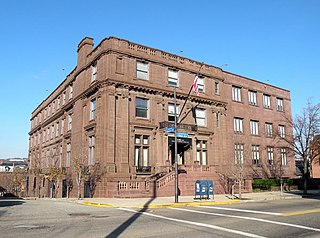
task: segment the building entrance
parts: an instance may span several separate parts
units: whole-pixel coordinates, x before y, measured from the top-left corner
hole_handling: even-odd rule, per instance
[[[180,165],[184,165],[186,164],[185,157],[185,151],[189,150],[191,148],[192,144],[192,139],[190,138],[177,138],[177,156],[178,164]],[[174,141],[174,137],[169,137],[168,140],[168,147],[170,156],[171,164],[174,165],[175,161],[175,150]]]

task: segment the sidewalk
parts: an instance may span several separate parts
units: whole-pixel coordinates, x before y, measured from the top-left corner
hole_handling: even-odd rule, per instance
[[[229,195],[223,194],[215,195],[213,200],[211,195],[209,200],[201,199],[194,199],[194,196],[180,196],[176,204],[174,196],[170,197],[143,198],[87,198],[76,201],[85,205],[94,206],[114,208],[124,207],[129,208],[154,208],[177,207],[192,206],[211,205],[215,205],[232,204],[236,203],[252,201],[273,200],[287,199],[302,198],[302,193],[298,191],[290,193],[270,192],[248,193],[242,194],[242,200],[240,200],[235,197],[233,198]],[[312,194],[320,196],[319,192],[317,191]]]

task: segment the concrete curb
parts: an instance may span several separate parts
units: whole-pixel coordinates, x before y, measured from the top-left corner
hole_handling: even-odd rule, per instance
[[[194,202],[183,202],[179,203],[163,204],[146,205],[140,206],[141,205],[135,206],[115,206],[108,204],[99,203],[91,202],[82,202],[81,204],[89,206],[101,207],[110,208],[130,208],[149,209],[160,208],[179,207],[192,207],[196,206],[215,205],[226,205],[239,203],[242,201],[238,200],[235,200],[231,201],[214,201]]]

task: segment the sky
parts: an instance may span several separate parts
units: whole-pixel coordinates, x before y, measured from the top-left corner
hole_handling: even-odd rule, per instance
[[[97,0],[88,1],[82,0],[28,0],[2,1],[0,9],[0,83],[0,104],[1,108],[0,127],[0,159],[16,157],[28,157],[28,149],[31,113],[65,78],[76,67],[78,43],[86,36],[93,37],[96,46],[105,38],[113,36],[189,58],[222,68],[227,71],[290,90],[291,94],[293,116],[299,114],[310,97],[314,104],[320,102],[319,88],[320,84],[320,0],[203,0],[193,1],[189,0],[133,1],[125,0],[119,1]]]

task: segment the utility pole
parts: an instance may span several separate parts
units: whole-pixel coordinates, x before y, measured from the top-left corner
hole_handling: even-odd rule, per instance
[[[177,149],[177,118],[176,101],[176,85],[174,85],[174,150],[175,168],[175,203],[178,203],[179,192],[178,183],[178,166]]]

